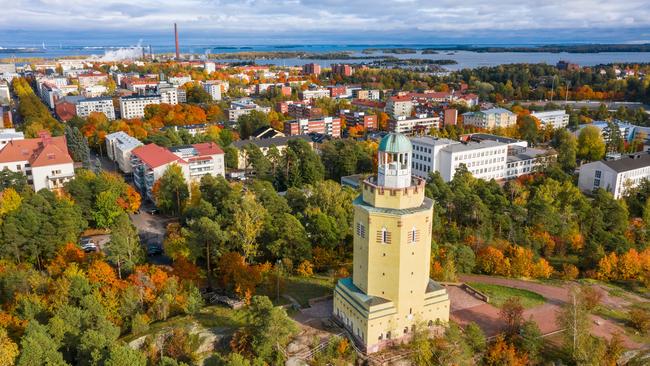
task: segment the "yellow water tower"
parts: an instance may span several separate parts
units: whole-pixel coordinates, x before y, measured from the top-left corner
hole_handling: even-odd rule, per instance
[[[391,133],[381,140],[378,153],[378,174],[363,181],[362,192],[354,201],[353,277],[339,280],[334,291],[334,315],[371,354],[392,343],[407,341],[416,326],[431,326],[448,323],[450,302],[446,290],[430,278],[430,263],[433,202],[424,196],[425,183],[423,179],[411,175],[412,145],[406,136]]]

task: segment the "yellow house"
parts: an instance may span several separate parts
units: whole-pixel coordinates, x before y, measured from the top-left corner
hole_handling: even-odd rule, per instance
[[[412,149],[410,141],[402,134],[389,134],[380,141],[378,156],[378,174],[365,180],[362,185],[362,194],[354,200],[353,276],[339,281],[334,292],[334,315],[371,354],[394,342],[407,341],[416,325],[432,326],[437,323],[448,323],[450,303],[446,290],[430,278],[430,263],[433,202],[424,196],[425,183],[423,179],[411,175]]]

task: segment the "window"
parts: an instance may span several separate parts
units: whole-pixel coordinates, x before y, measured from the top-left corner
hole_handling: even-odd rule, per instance
[[[363,224],[359,223],[357,223],[356,228],[356,232],[359,237],[364,238],[365,238],[365,227]]]
[[[385,227],[378,231],[377,232],[377,242],[385,244],[390,244],[391,242],[391,234]]]
[[[410,243],[414,243],[418,241],[419,239],[419,230],[416,229],[415,226],[408,232],[407,237],[407,242]]]
[[[596,170],[595,173],[595,177],[597,178],[601,178],[601,176],[602,172],[600,170]]]
[[[21,169],[21,165],[17,165],[16,168],[19,172]]]
[[[600,187],[600,179],[594,179],[594,187]]]

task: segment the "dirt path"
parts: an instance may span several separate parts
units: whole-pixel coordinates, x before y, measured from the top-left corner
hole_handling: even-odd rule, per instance
[[[506,286],[535,292],[545,297],[547,302],[542,305],[524,310],[524,317],[533,319],[538,325],[543,335],[560,329],[555,322],[557,312],[563,304],[567,301],[570,285],[558,286],[530,281],[478,275],[461,275],[460,280],[464,282],[473,282]],[[499,309],[487,303],[482,303],[471,306],[466,296],[472,297],[467,292],[463,295],[453,290],[449,292],[452,300],[452,319],[462,324],[466,324],[473,321],[477,323],[489,337],[498,333],[504,327],[499,315]],[[623,335],[625,346],[629,348],[639,348],[643,346],[627,337],[623,328],[612,320],[592,315],[592,321],[591,331],[594,335],[608,339],[617,332]],[[629,301],[609,295],[604,289],[598,288],[607,293],[602,305],[610,307],[623,307],[629,305]],[[453,304],[459,302],[458,306]]]

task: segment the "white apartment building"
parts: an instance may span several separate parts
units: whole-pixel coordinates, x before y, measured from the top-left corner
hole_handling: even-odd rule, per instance
[[[517,124],[517,115],[503,108],[494,108],[476,112],[468,112],[463,114],[463,125],[469,125],[485,129],[506,128]]]
[[[174,87],[170,87],[166,88],[159,88],[158,92],[159,94],[161,99],[161,103],[165,104],[176,105],[179,103],[178,92],[176,88]]]
[[[330,93],[329,89],[321,88],[317,89],[305,90],[299,93],[301,99],[304,100],[313,99],[317,99],[326,97],[330,97]]]
[[[414,117],[400,116],[389,121],[389,130],[392,132],[410,135],[417,131],[423,131],[428,133],[433,128],[439,128],[441,120],[439,116],[430,116],[426,114],[422,114]]]
[[[107,94],[108,90],[106,86],[102,85],[91,85],[93,86],[88,86],[84,88],[82,93],[85,97],[90,98],[94,98],[99,97],[105,94]]]
[[[129,96],[120,98],[120,104],[121,118],[126,119],[142,118],[145,114],[145,107],[152,104],[161,104],[161,95],[152,95],[150,96]]]
[[[192,81],[192,78],[189,76],[180,76],[176,77],[168,77],[166,81],[177,87],[183,85]]]
[[[476,178],[488,180],[493,179],[498,180],[506,178],[506,164],[508,149],[508,144],[492,141],[470,142],[461,142],[427,136],[411,138],[413,146],[413,153],[412,170],[413,174],[426,179],[431,172],[438,171],[445,182],[450,182],[456,171],[461,165],[465,165],[469,172]]]
[[[412,113],[414,106],[413,102],[410,96],[406,95],[407,96],[395,96],[388,98],[385,109],[386,113],[395,119],[401,116],[409,117]]]
[[[212,142],[208,142],[191,145],[174,147],[170,148],[171,152],[182,159],[187,162],[189,169],[189,177],[187,180],[191,182],[198,182],[204,176],[209,174],[215,176],[220,175],[225,177],[225,154],[221,148],[216,144]]]
[[[582,191],[589,193],[599,188],[605,189],[613,194],[614,198],[618,199],[624,196],[628,190],[639,185],[642,180],[650,178],[650,154],[646,153],[638,153],[625,156],[615,160],[602,160],[590,163],[584,164],[580,167],[578,186]]]
[[[163,175],[169,166],[176,164],[180,167],[184,177],[189,177],[189,167],[186,161],[171,152],[165,148],[152,143],[144,146],[140,146],[132,150],[131,155],[131,162],[134,184],[144,198],[155,201],[152,190],[154,185]]]
[[[109,159],[115,162],[123,173],[132,173],[131,158],[131,153],[133,149],[143,145],[139,140],[122,131],[109,134],[105,138],[107,155]]]
[[[79,100],[76,104],[76,110],[77,116],[84,118],[88,117],[92,112],[99,112],[104,114],[109,120],[113,120],[116,118],[115,114],[115,110],[112,98],[108,97],[100,97],[96,98],[90,98]]]
[[[64,136],[51,137],[48,132],[43,132],[39,138],[29,139],[14,139],[5,144],[0,153],[0,170],[6,169],[24,174],[27,178],[29,184],[37,191],[42,189],[57,190],[61,189],[66,182],[74,178],[74,163],[68,152],[66,141]]]
[[[6,82],[0,82],[0,105],[9,105],[11,101],[11,97],[8,83]]]
[[[208,74],[212,73],[216,71],[216,64],[213,62],[204,62],[204,69]]]
[[[563,110],[554,110],[552,111],[535,112],[531,113],[532,116],[540,120],[542,126],[551,126],[555,129],[563,128],[567,126],[569,122],[569,115]]]
[[[272,109],[269,107],[263,107],[259,106],[250,99],[244,98],[239,100],[231,102],[230,108],[228,111],[229,121],[233,123],[237,122],[237,121],[240,116],[249,114],[253,110],[259,111],[265,113],[269,113]]]
[[[220,81],[216,80],[210,80],[212,81],[207,81],[203,83],[202,84],[205,91],[211,96],[213,101],[217,101],[221,100],[222,96],[221,97],[222,89],[222,84]]]

